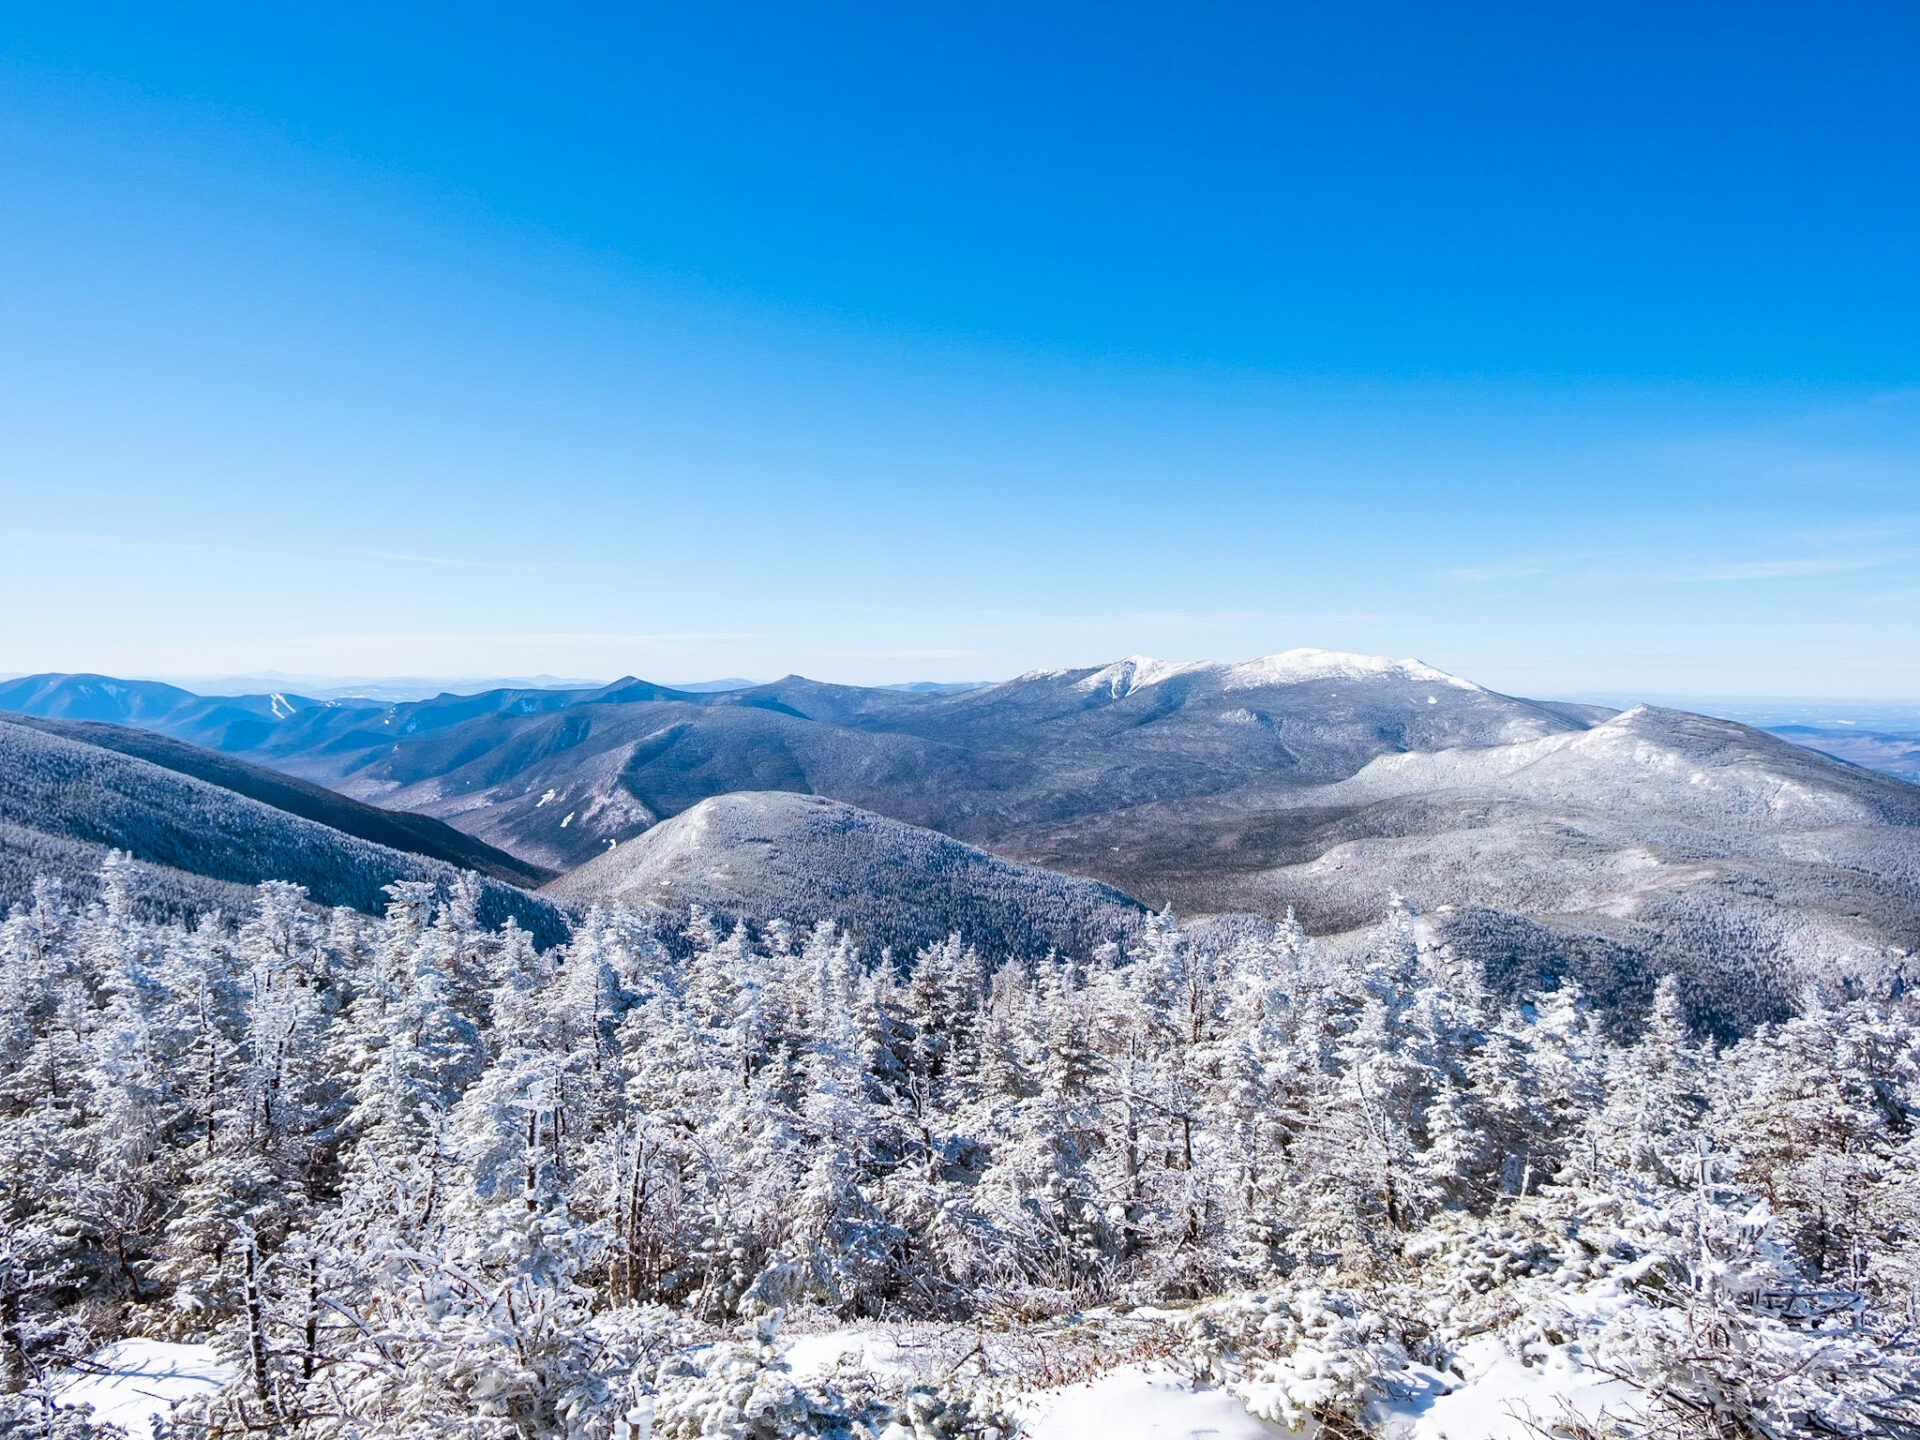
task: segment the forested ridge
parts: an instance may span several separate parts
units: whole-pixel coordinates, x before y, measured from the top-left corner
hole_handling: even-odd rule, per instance
[[[27,903],[38,879],[58,879],[75,899],[98,896],[100,864],[111,848],[131,856],[141,866],[141,881],[127,885],[136,906],[148,918],[188,920],[215,907],[244,905],[251,887],[268,879],[298,882],[321,905],[347,905],[377,915],[386,899],[384,887],[395,880],[428,882],[444,889],[468,867],[415,851],[397,849],[237,790],[258,787],[230,772],[223,783],[200,778],[194,756],[164,765],[112,746],[0,718],[0,908]],[[492,924],[512,915],[544,944],[564,937],[567,927],[551,903],[509,884],[483,877],[475,882],[479,915]],[[383,824],[404,831],[409,817],[384,817]],[[197,758],[231,768],[226,758],[201,751]],[[440,851],[460,856],[460,846],[439,846]]]
[[[1000,1402],[1017,1384],[985,1337],[1100,1335],[1101,1318],[1146,1305],[1158,1346],[1282,1425],[1376,1434],[1395,1399],[1468,1373],[1489,1343],[1525,1366],[1583,1366],[1640,1397],[1592,1434],[1911,1434],[1920,1296],[1920,1038],[1898,1008],[1808,993],[1797,1016],[1718,1049],[1690,1034],[1669,979],[1642,1016],[1604,1017],[1571,982],[1532,996],[1499,994],[1400,903],[1371,952],[1336,961],[1292,926],[1205,941],[1160,916],[1128,948],[1006,964],[952,941],[906,958],[863,954],[833,925],[723,929],[697,910],[681,934],[626,909],[589,912],[566,943],[539,952],[517,926],[483,927],[474,884],[395,883],[383,917],[315,909],[296,885],[263,883],[249,912],[173,923],[144,917],[133,867],[113,856],[84,907],[46,882],[0,926],[0,1424],[24,1434],[85,1433],[85,1413],[51,1406],[53,1376],[122,1335],[212,1339],[233,1366],[224,1392],[174,1415],[176,1435],[543,1437],[1003,1434],[1017,1424]],[[936,1384],[904,1388],[869,1374],[813,1384],[787,1372],[773,1330],[877,1318],[982,1336]]]

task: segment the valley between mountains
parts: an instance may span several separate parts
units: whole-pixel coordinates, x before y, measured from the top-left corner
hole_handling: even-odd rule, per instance
[[[1875,994],[1905,987],[1920,943],[1920,788],[1730,721],[1643,706],[1627,711],[1509,697],[1416,662],[1298,649],[1240,664],[1173,664],[1136,657],[1098,668],[1038,672],[957,693],[837,686],[798,678],[722,691],[680,691],[630,678],[593,689],[501,690],[392,704],[274,694],[223,698],[99,676],[38,676],[0,684],[0,706],[46,734],[188,776],[398,852],[469,868],[572,908],[619,899],[682,914],[693,904],[751,922],[840,918],[866,943],[907,952],[950,933],[1006,951],[1076,950],[1127,933],[1147,907],[1234,925],[1298,917],[1312,934],[1364,937],[1403,894],[1464,954],[1515,984],[1573,972],[1600,993],[1643,1003],[1659,974],[1676,974],[1698,1019],[1731,1033],[1785,1012],[1810,980]]]

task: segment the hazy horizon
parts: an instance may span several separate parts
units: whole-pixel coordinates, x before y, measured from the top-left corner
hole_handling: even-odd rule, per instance
[[[114,679],[153,681],[212,696],[284,691],[314,698],[410,700],[441,693],[471,694],[497,688],[593,688],[631,677],[690,692],[765,685],[801,672],[789,669],[776,675],[674,678],[631,672],[595,676],[515,675],[328,675],[262,671],[248,673],[192,675],[135,672],[113,675]],[[1742,693],[1575,690],[1527,692],[1524,698],[1601,705],[1620,710],[1641,704],[1709,713],[1761,727],[1806,724],[1899,730],[1920,727],[1920,693],[1892,697],[1771,695]],[[868,684],[884,688],[964,684],[982,688],[1006,682],[1015,676],[972,677],[963,682],[930,680],[922,676],[855,682],[808,674],[807,679],[838,683]],[[0,682],[37,673],[106,673],[72,670],[45,672],[0,671]]]

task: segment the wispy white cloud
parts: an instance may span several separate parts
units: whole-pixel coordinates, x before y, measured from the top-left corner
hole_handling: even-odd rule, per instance
[[[1348,622],[1357,623],[1384,622],[1396,617],[1384,612],[1334,611],[1202,611],[1198,612],[1132,612],[1092,619],[1100,625],[1146,625],[1169,629],[1228,629],[1252,623]]]
[[[1530,561],[1471,567],[1456,567],[1442,572],[1442,578],[1458,584],[1482,584],[1506,580],[1524,579],[1546,574],[1546,565]]]
[[[1672,582],[1693,583],[1756,581],[1799,578],[1860,571],[1873,568],[1883,562],[1877,557],[1812,557],[1806,558],[1761,560],[1681,567],[1649,577]]]
[[[1094,613],[1030,610],[981,609],[952,612],[939,617],[941,622],[967,625],[997,632],[1012,627],[1024,630],[1043,628],[1067,632],[1125,632],[1148,628],[1165,630],[1228,631],[1250,625],[1338,623],[1387,623],[1403,618],[1398,613],[1379,611],[1305,611],[1231,610],[1209,611],[1121,611]],[[902,611],[900,615],[923,625],[928,619]]]
[[[983,658],[986,652],[974,649],[952,648],[890,648],[886,649],[856,650],[835,652],[839,658],[852,659],[904,659],[923,660]]]
[[[502,561],[482,558],[427,555],[371,549],[358,549],[343,552],[345,558],[413,566],[530,573],[541,572],[551,569],[551,565],[525,561]]]
[[[1548,576],[1585,582],[1654,584],[1704,584],[1788,580],[1868,571],[1890,563],[1888,555],[1855,553],[1819,556],[1771,557],[1762,559],[1679,562],[1653,567],[1625,555],[1572,555],[1554,560],[1529,560],[1450,568],[1439,573],[1441,579],[1455,584],[1478,585]]]
[[[677,644],[750,641],[763,637],[753,632],[690,631],[686,632],[625,633],[588,632],[502,633],[415,633],[324,635],[301,637],[286,642],[291,645],[328,645],[351,642],[374,644],[401,643],[434,643],[472,645],[493,644],[544,644],[567,645],[598,644]]]
[[[135,535],[24,528],[0,528],[0,544],[31,546],[40,549],[82,553],[161,557],[222,557],[289,565],[324,565],[355,562],[501,572],[536,573],[558,569],[558,564],[533,561],[423,554],[366,548],[292,547],[259,543],[251,539],[212,537],[193,540],[156,539]],[[571,570],[606,570],[618,567],[569,560],[565,567]]]

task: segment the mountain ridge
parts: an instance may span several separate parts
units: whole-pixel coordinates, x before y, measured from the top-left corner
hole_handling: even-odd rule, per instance
[[[714,794],[750,788],[822,793],[978,844],[993,845],[1011,829],[1146,799],[1227,789],[1285,770],[1299,783],[1345,775],[1385,750],[1527,738],[1587,723],[1581,715],[1493,693],[1418,663],[1299,649],[1239,665],[1144,660],[1037,673],[985,687],[935,692],[832,685],[795,675],[743,689],[695,695],[628,676],[592,690],[492,691],[400,705],[306,705],[270,724],[237,728],[178,704],[141,717],[141,723],[235,753],[363,800],[429,814],[537,865],[563,870]],[[52,677],[0,686],[0,704],[56,708],[62,685]],[[1311,693],[1331,681],[1349,686],[1347,701]],[[1306,738],[1296,750],[1280,734],[1290,726]]]
[[[56,720],[23,716],[6,718],[8,722],[137,758],[367,841],[455,865],[520,887],[537,888],[555,877],[555,872],[529,864],[430,817],[371,806],[298,778],[151,731],[94,721]]]
[[[69,687],[41,676],[26,687],[41,705],[121,702],[153,724],[210,730],[253,761],[382,807],[424,813],[538,868],[571,872],[712,800],[748,791],[819,797],[875,816],[858,852],[824,845],[814,871],[783,871],[766,834],[748,835],[768,868],[757,884],[796,911],[816,892],[847,905],[850,875],[879,886],[888,845],[908,870],[927,854],[929,831],[1011,863],[1098,883],[1185,915],[1296,915],[1317,935],[1356,934],[1377,922],[1391,892],[1438,916],[1457,948],[1492,973],[1550,974],[1576,961],[1597,977],[1679,975],[1725,1034],[1788,1012],[1799,987],[1814,981],[1875,994],[1920,980],[1920,789],[1733,722],[1650,706],[1623,710],[1506,696],[1416,661],[1300,649],[1244,662],[1167,662],[1136,655],[1105,665],[1041,671],[968,691],[914,692],[835,685],[794,675],[744,689],[696,695],[629,676],[591,689],[501,690],[394,705],[302,705],[254,701],[242,727],[230,710],[174,693],[115,697],[86,676]]]
[[[145,902],[157,913],[184,919],[213,908],[244,909],[250,901],[247,888],[271,879],[304,885],[313,903],[377,913],[385,905],[384,887],[397,881],[421,880],[446,889],[463,873],[453,864],[377,844],[144,759],[0,717],[0,909],[29,902],[37,879],[55,879],[83,898],[97,890],[100,867],[111,849],[127,852],[145,873]],[[543,944],[564,938],[564,921],[550,901],[492,879],[478,877],[481,909],[492,924],[513,916]]]

